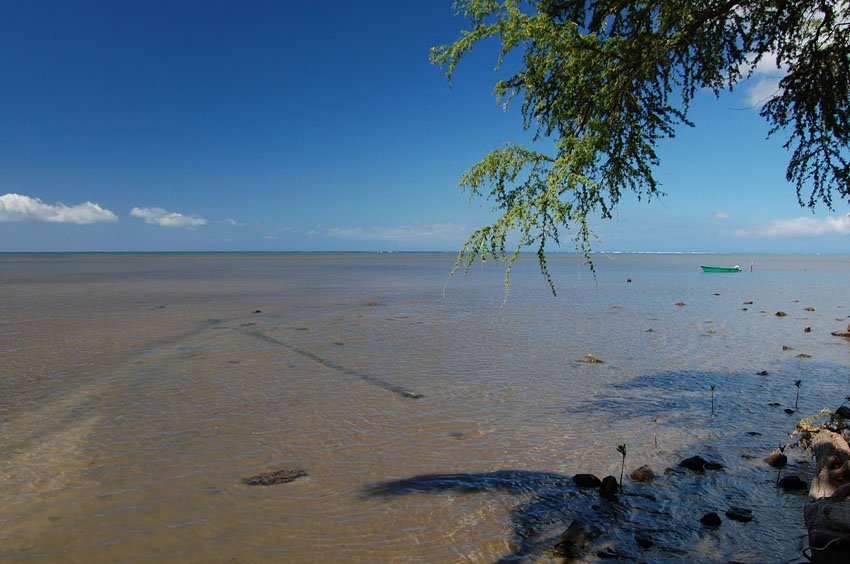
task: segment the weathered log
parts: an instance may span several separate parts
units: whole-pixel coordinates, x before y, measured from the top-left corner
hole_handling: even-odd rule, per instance
[[[811,485],[809,493],[813,500],[804,510],[804,520],[808,531],[811,561],[817,563],[842,563],[850,561],[850,501],[846,500],[850,492],[850,447],[842,435],[828,430],[818,430],[811,439],[811,450],[816,459],[816,472]]]

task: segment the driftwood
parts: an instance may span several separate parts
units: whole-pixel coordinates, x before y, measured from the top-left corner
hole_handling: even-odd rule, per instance
[[[816,471],[808,494],[814,500],[804,508],[804,519],[808,531],[811,561],[817,563],[843,563],[850,562],[850,500],[847,499],[850,494],[850,446],[841,434],[825,429],[820,429],[811,436],[810,447],[816,460]]]

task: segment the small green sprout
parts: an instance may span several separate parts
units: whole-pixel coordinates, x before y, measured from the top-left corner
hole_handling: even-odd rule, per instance
[[[627,453],[627,448],[625,443],[617,446],[617,452],[621,454],[622,458],[621,472],[620,481],[620,487],[623,488],[623,480],[625,461]]]
[[[795,380],[794,384],[796,388],[795,407],[795,411],[797,410],[798,406],[798,402],[800,389],[802,384],[802,380]]]

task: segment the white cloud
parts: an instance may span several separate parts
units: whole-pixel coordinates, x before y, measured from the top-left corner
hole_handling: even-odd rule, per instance
[[[777,62],[776,55],[772,53],[766,53],[754,67],[751,63],[745,63],[741,65],[740,71],[746,76],[751,69],[751,76],[743,81],[746,103],[751,106],[758,107],[763,105],[771,98],[780,94],[782,90],[779,85],[781,78],[785,76],[786,70],[780,67]]]
[[[834,216],[822,218],[806,217],[801,217],[786,219],[777,219],[765,226],[738,230],[731,233],[733,237],[741,238],[756,237],[786,237],[805,236],[850,235],[850,213],[846,216]]]
[[[729,214],[728,213],[723,211],[720,211],[715,213],[714,218],[720,220],[724,220],[729,218]]]
[[[71,207],[61,203],[51,204],[44,203],[40,199],[14,193],[8,193],[0,196],[0,222],[27,221],[38,221],[62,223],[89,224],[100,222],[114,222],[119,220],[116,214],[94,203],[88,201]]]
[[[357,227],[345,228],[336,227],[322,231],[321,234],[327,237],[349,239],[366,240],[414,241],[424,239],[454,239],[468,235],[466,226],[452,223],[440,223],[424,224],[411,224],[392,226]]]
[[[228,218],[224,220],[223,219],[222,223],[232,226],[237,227],[242,227],[247,226],[245,225],[247,224],[238,222],[232,218]]]
[[[207,220],[201,217],[192,215],[188,216],[175,212],[170,212],[161,208],[141,208],[135,207],[131,210],[130,215],[144,220],[146,223],[159,225],[163,227],[185,227],[189,228],[202,226],[206,224]]]

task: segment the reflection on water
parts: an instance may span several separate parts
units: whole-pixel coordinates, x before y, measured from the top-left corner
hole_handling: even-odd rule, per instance
[[[551,298],[531,261],[516,268],[510,298],[503,303],[501,272],[487,269],[451,281],[442,293],[452,255],[4,255],[0,256],[0,344],[4,364],[0,393],[0,559],[83,562],[163,559],[173,561],[441,561],[550,560],[553,541],[576,518],[606,531],[587,558],[606,546],[647,561],[786,561],[798,558],[803,541],[802,508],[805,498],[776,492],[776,472],[760,459],[785,439],[796,420],[782,411],[794,402],[794,380],[801,379],[800,411],[807,414],[838,403],[849,391],[850,345],[828,333],[846,326],[850,307],[847,257],[756,257],[755,273],[701,275],[698,256],[620,256],[598,262],[599,279],[578,272],[572,257],[552,257],[561,296]],[[618,444],[628,444],[626,471],[648,463],[659,475],[653,484],[630,484],[614,503],[572,486],[572,473],[619,474]],[[714,532],[698,523],[701,514],[735,506],[754,510],[752,523],[726,522]],[[291,483],[259,488],[243,485],[241,479],[276,469],[304,469],[308,475]],[[724,464],[724,471],[697,475],[674,467],[681,458],[697,453]],[[787,472],[811,472],[808,457],[798,452]],[[654,539],[649,551],[636,547],[635,535]],[[712,262],[748,262],[749,257],[714,257]],[[605,361],[601,365],[579,362],[588,352]],[[716,386],[713,416],[710,386]]]

